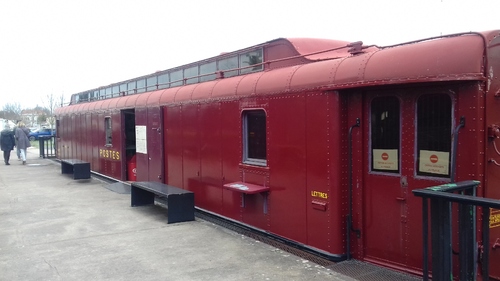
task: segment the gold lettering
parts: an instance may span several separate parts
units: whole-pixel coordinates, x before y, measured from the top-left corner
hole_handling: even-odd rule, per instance
[[[118,151],[109,150],[103,149],[99,149],[99,157],[104,158],[112,159],[113,160],[120,160],[120,152]]]
[[[488,227],[492,228],[500,226],[500,214],[493,214],[495,215],[490,215],[490,226]]]
[[[323,192],[315,191],[311,191],[311,196],[313,197],[317,197],[325,199],[328,199],[328,194]]]

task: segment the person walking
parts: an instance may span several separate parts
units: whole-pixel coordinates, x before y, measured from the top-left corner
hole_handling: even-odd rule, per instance
[[[15,142],[14,133],[11,129],[8,123],[6,123],[3,130],[0,133],[0,143],[1,149],[3,152],[3,154],[5,165],[10,165],[9,161],[10,159],[10,154],[13,149],[15,145]]]
[[[26,149],[31,146],[28,136],[29,132],[29,130],[25,125],[23,122],[19,122],[16,129],[15,130],[15,137],[17,140],[17,146],[20,150],[21,157],[22,161],[22,164],[25,165],[26,163]]]
[[[16,154],[19,162],[21,159],[20,150],[17,144],[17,138],[16,141]],[[14,134],[17,127],[17,125],[20,121],[21,120],[17,120],[15,124],[16,124],[13,129]]]

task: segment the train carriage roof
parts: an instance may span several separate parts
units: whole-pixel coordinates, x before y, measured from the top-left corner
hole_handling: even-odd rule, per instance
[[[484,57],[488,42],[499,36],[499,30],[480,33],[464,33],[433,38],[386,47],[363,46],[358,43],[350,44],[343,41],[299,38],[293,39],[277,39],[243,50],[243,52],[262,47],[265,60],[260,64],[265,66],[263,71],[225,78],[222,76],[210,81],[162,89],[150,92],[119,97],[112,103],[114,107],[122,108],[196,101],[207,99],[228,99],[240,96],[263,95],[320,89],[336,89],[387,84],[396,84],[422,82],[460,80],[485,80]],[[110,106],[110,100],[99,100],[88,108],[69,106],[71,111],[104,109]],[[57,114],[64,114],[67,110],[59,110]]]

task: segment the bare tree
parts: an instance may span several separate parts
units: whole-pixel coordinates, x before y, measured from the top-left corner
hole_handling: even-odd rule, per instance
[[[65,102],[65,98],[64,94],[61,94],[59,97],[59,102],[58,107],[63,107]]]
[[[21,110],[21,105],[18,103],[8,103],[4,105],[3,110],[3,118],[11,120],[19,120],[21,116],[22,108]]]
[[[55,124],[54,112],[57,107],[59,107],[59,105],[57,102],[57,98],[51,93],[52,94],[47,94],[43,102],[44,107],[48,110],[48,116],[46,116],[46,122],[51,126],[49,127],[53,128]]]

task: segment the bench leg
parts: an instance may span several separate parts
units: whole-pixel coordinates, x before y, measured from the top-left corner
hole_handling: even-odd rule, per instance
[[[73,168],[74,178],[75,179],[88,179],[91,177],[90,174],[90,163],[78,163],[80,164],[75,164]]]
[[[64,174],[72,174],[73,172],[73,167],[70,165],[64,162],[61,162],[61,173]]]
[[[133,207],[138,206],[149,205],[154,204],[154,200],[155,194],[151,192],[144,190],[134,186],[135,185],[131,185],[131,206]]]
[[[172,194],[167,197],[168,219],[168,224],[177,222],[190,221],[194,221],[194,193],[187,193],[185,194]]]

